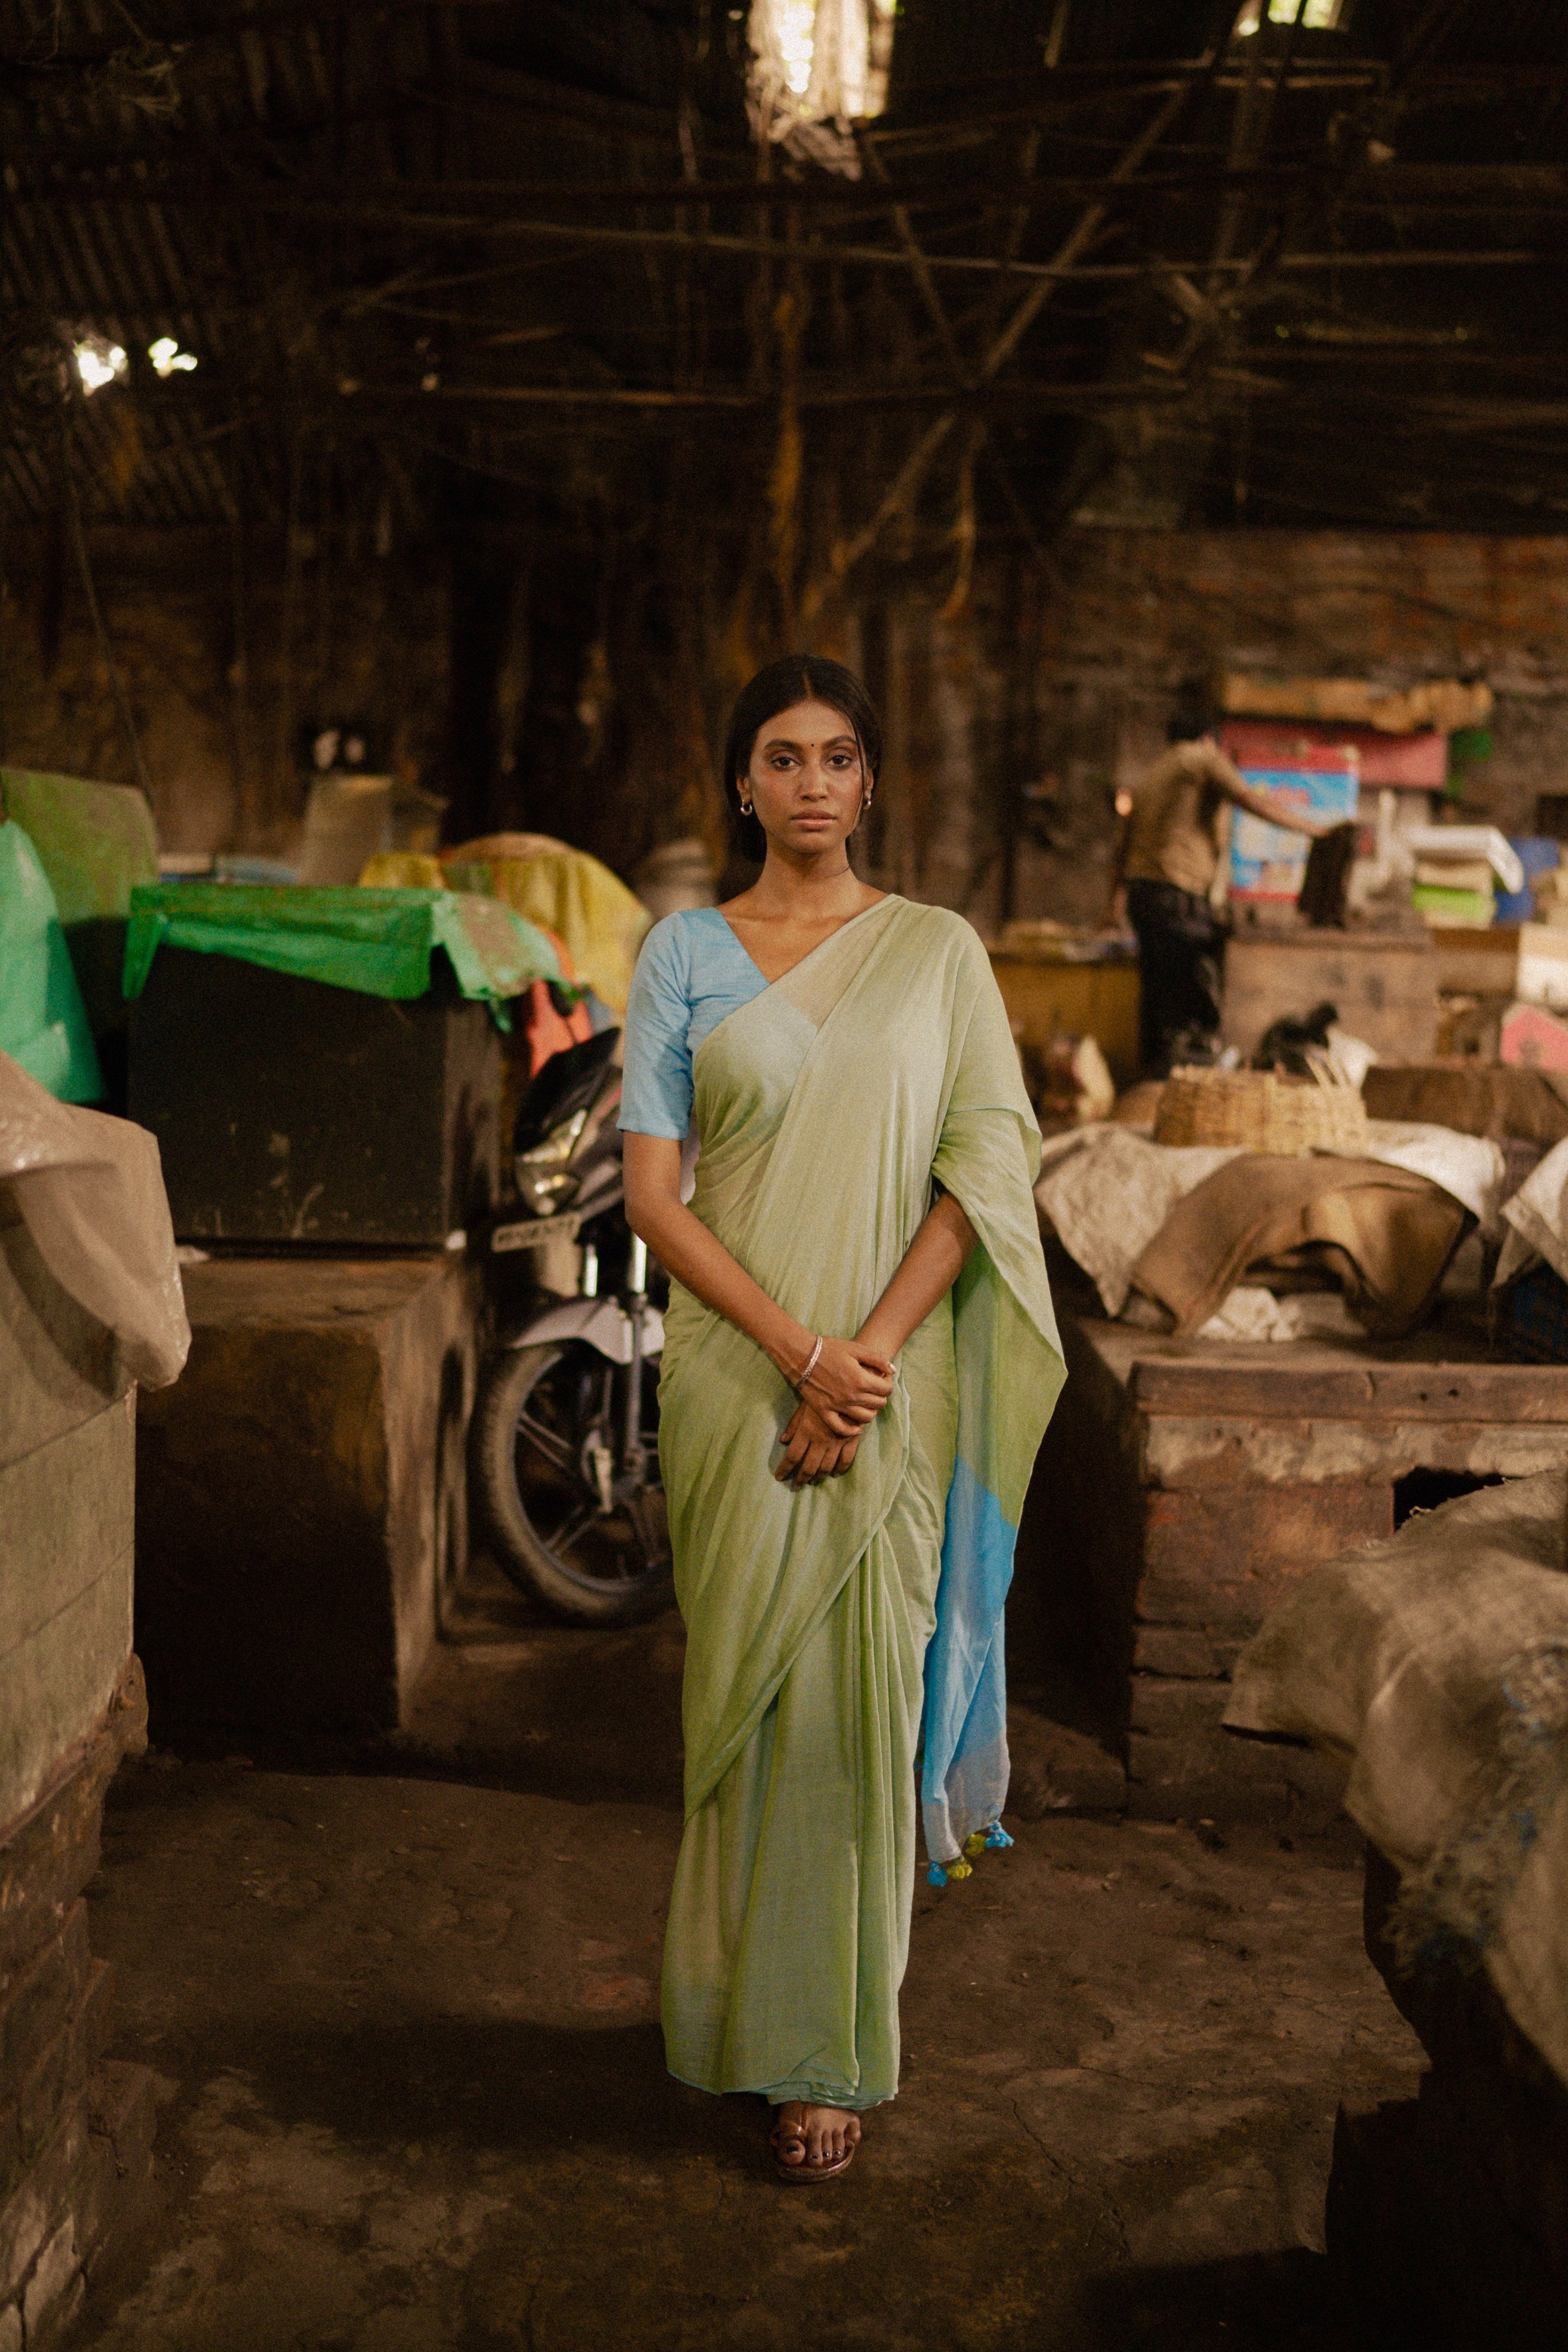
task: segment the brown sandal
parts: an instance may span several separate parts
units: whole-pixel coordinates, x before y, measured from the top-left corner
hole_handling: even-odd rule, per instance
[[[782,2155],[781,2141],[798,2141],[804,2149],[807,2147],[804,2121],[791,2127],[779,2121],[768,2135],[768,2144],[773,2152],[775,2173],[780,2179],[790,2185],[814,2185],[840,2176],[849,2168],[859,2142],[858,2138],[850,2143],[841,2158],[828,2164],[813,2164],[808,2154],[804,2154],[799,2163],[786,2163]],[[812,2103],[791,2101],[784,2104],[799,2107],[803,2112]]]

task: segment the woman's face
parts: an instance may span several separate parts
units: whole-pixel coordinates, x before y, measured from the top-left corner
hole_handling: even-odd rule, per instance
[[[858,825],[868,781],[853,728],[843,713],[820,701],[807,700],[793,706],[763,724],[753,745],[742,798],[750,798],[771,847],[809,856],[841,847]]]

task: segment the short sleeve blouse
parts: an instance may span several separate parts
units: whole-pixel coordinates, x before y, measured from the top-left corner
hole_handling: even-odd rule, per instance
[[[769,985],[725,919],[713,907],[678,911],[653,926],[643,943],[629,994],[625,1028],[623,1087],[619,1129],[683,1141],[690,1129],[693,1100],[693,1055],[705,1038],[728,1016]]]

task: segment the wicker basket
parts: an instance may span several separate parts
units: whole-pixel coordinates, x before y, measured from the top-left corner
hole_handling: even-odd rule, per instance
[[[1235,1147],[1258,1153],[1293,1156],[1317,1149],[1354,1155],[1365,1152],[1369,1139],[1367,1118],[1360,1090],[1343,1083],[1324,1083],[1273,1072],[1181,1068],[1174,1070],[1163,1089],[1155,1121],[1154,1140],[1164,1145]]]

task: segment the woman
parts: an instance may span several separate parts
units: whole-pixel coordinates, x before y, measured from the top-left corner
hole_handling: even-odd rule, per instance
[[[802,2184],[835,2177],[852,2160],[862,2111],[894,2095],[914,1860],[914,1765],[925,1690],[924,1824],[935,1880],[976,1834],[997,1844],[1006,1775],[1000,1618],[1024,1487],[1063,1374],[1031,1197],[1039,1144],[1005,1012],[979,939],[960,917],[870,889],[852,871],[847,848],[877,786],[880,729],[863,688],[837,663],[794,656],[753,677],[735,709],[726,755],[726,793],[763,873],[727,906],[671,915],[647,935],[627,1008],[622,1120],[629,1219],[673,1277],[660,1387],[660,1454],[688,1649],[683,1698],[687,1818],[667,1937],[662,2012],[670,2071],[705,2090],[759,2092],[779,2113],[771,2141],[781,2179]],[[690,1205],[682,1204],[682,1145],[694,1118],[701,1150]]]

